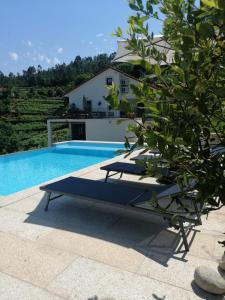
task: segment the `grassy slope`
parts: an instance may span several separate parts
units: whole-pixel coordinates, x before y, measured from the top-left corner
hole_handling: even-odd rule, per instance
[[[18,98],[14,98],[12,110],[13,114],[8,119],[13,126],[13,130],[17,140],[19,143],[18,150],[25,150],[40,147],[47,147],[47,119],[53,117],[53,118],[62,115],[66,110],[66,106],[63,98],[37,98],[27,99],[27,93],[26,89],[20,90]],[[57,141],[63,140],[67,138],[68,132],[66,126],[62,125],[54,125],[54,140]]]

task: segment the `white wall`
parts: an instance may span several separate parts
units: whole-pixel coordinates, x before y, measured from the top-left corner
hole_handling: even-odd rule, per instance
[[[134,124],[134,121],[127,119],[123,119],[124,121],[118,125],[117,121],[122,119],[116,118],[108,118],[106,119],[89,119],[69,120],[75,123],[85,123],[86,125],[86,140],[95,141],[107,141],[124,142],[125,140],[125,136],[129,137],[133,136],[133,134],[128,132],[127,129],[129,124]]]
[[[70,104],[74,103],[79,110],[83,110],[83,97],[85,96],[87,100],[92,100],[92,111],[97,112],[108,112],[108,104],[103,97],[108,95],[108,91],[106,85],[106,77],[112,77],[115,84],[119,87],[120,85],[121,73],[116,71],[113,69],[109,68],[92,79],[88,81],[73,91],[72,91],[66,95],[69,97],[69,102]],[[126,97],[132,99],[134,97],[129,87],[129,93],[127,94],[120,95],[120,98],[125,95]],[[130,84],[136,84],[139,82],[131,78],[126,77]],[[101,106],[98,105],[99,102],[101,102]]]
[[[65,123],[69,124],[69,128],[71,129],[70,123],[85,123],[86,131],[86,140],[93,141],[102,141],[125,142],[125,136],[132,139],[128,139],[132,142],[135,142],[134,134],[127,131],[129,125],[135,125],[136,123],[132,120],[124,118],[122,123],[118,124],[118,122],[122,118],[106,118],[104,119],[52,119],[47,121],[48,127],[48,144],[50,148],[52,144],[52,134],[51,125],[58,123]],[[138,120],[140,123],[141,121],[139,118]]]
[[[130,120],[125,119],[122,123],[118,124],[117,123],[118,119],[112,118],[114,119],[92,119],[86,120],[86,140],[109,141],[124,142],[125,140],[125,136],[130,137],[134,135],[130,133],[126,130],[129,124],[134,124],[134,122]]]

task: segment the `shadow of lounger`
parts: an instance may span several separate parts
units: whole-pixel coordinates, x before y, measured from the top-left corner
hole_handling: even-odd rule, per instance
[[[148,188],[142,188],[117,184],[108,183],[86,179],[71,177],[68,178],[43,186],[39,188],[47,193],[47,202],[45,208],[47,212],[50,202],[64,195],[71,197],[83,197],[84,201],[87,198],[95,203],[106,203],[126,210],[135,211],[140,211],[147,214],[150,212],[162,217],[170,220],[174,214],[174,212],[163,212],[155,210],[154,207],[142,205],[151,200],[153,192],[157,193],[157,197],[161,199],[174,195],[179,194],[180,191],[178,185],[169,186],[154,184],[148,186]],[[181,234],[186,251],[188,251],[189,247],[184,227],[184,222],[188,222],[197,225],[201,222],[198,213],[193,217],[184,213],[178,215],[178,221]],[[52,193],[57,195],[52,197]]]

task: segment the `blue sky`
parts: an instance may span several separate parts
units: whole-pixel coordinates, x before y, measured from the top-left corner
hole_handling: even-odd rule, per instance
[[[87,56],[93,56],[102,53],[111,53],[117,50],[116,38],[110,35],[118,27],[127,28],[126,21],[131,12],[127,4],[127,0],[43,0],[1,0],[0,21],[0,70],[6,74],[19,72],[31,65],[37,66],[39,64],[44,68],[48,68],[63,62],[67,63],[74,59],[76,55]],[[153,30],[156,34],[160,32],[160,28],[158,24],[154,24]]]

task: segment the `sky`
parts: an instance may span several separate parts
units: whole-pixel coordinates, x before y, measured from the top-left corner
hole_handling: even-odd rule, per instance
[[[0,70],[7,75],[9,72],[20,73],[31,65],[36,66],[41,65],[43,69],[47,69],[59,63],[68,63],[78,55],[82,57],[89,56],[93,56],[102,53],[111,53],[117,50],[117,38],[110,36],[119,25],[122,29],[127,29],[127,19],[132,14],[126,0],[21,0],[0,0]],[[153,24],[152,30],[156,34],[160,33],[160,24]]]

